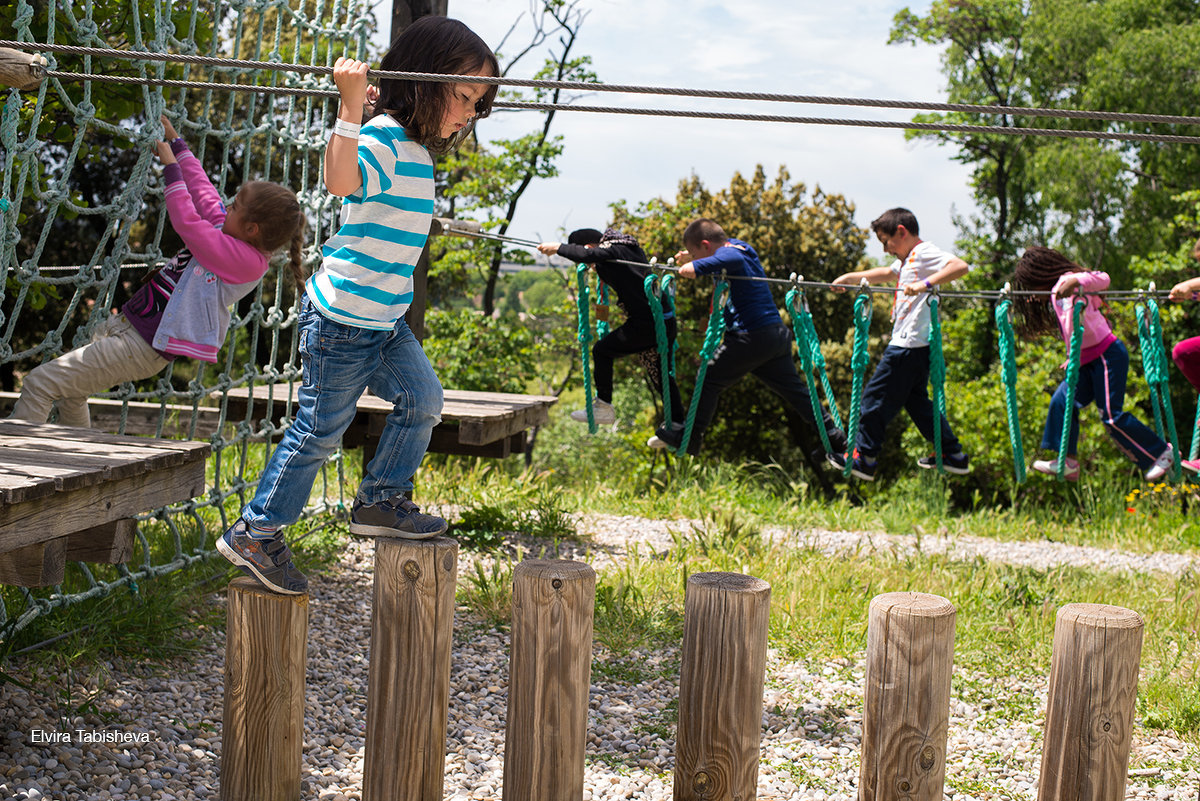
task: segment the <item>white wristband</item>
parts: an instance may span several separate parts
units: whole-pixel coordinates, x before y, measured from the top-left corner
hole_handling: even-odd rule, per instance
[[[335,122],[333,129],[333,133],[351,139],[358,139],[360,131],[361,125],[338,118]]]

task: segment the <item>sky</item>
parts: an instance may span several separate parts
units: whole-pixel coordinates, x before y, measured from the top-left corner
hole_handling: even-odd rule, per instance
[[[521,201],[509,233],[520,238],[555,240],[579,226],[601,228],[611,219],[609,204],[623,198],[631,207],[655,197],[674,199],[679,181],[694,172],[711,191],[727,187],[736,171],[748,177],[761,162],[769,179],[785,164],[794,182],[846,196],[856,207],[855,222],[864,227],[887,207],[906,206],[918,216],[922,238],[952,250],[956,233],[951,216],[974,213],[966,167],[953,161],[954,150],[927,142],[905,140],[903,130],[736,121],[691,120],[563,111],[554,120],[553,132],[564,136],[565,150],[558,160],[559,176],[533,183]],[[819,2],[812,0],[744,0],[719,4],[698,0],[583,0],[588,13],[572,53],[590,55],[599,80],[606,83],[735,90],[859,98],[935,101],[945,100],[938,47],[886,44],[894,15],[907,4],[890,0]],[[912,111],[600,93],[593,93],[578,101],[586,104],[741,111],[802,116],[910,120]],[[463,21],[495,48],[518,17],[525,14],[505,51],[528,41],[530,0],[449,0],[449,15]],[[519,136],[540,125],[541,116],[528,112],[495,112],[477,126],[482,141]],[[510,75],[530,78],[543,59],[526,59]],[[929,2],[916,2],[912,10],[924,14]],[[883,257],[881,248],[871,245],[869,255]]]

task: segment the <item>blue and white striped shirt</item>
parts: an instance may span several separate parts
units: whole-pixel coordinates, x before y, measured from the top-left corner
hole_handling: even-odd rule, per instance
[[[322,265],[306,284],[308,296],[324,316],[346,325],[377,330],[390,330],[412,302],[412,275],[427,239],[432,219],[434,196],[434,174],[432,160],[426,148],[408,139],[402,126],[387,114],[376,116],[361,127],[357,158],[362,176],[362,187],[343,201],[340,230],[324,243]]]

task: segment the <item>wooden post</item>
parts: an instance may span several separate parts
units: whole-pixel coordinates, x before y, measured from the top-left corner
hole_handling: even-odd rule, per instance
[[[1038,801],[1119,801],[1124,798],[1143,634],[1143,620],[1136,612],[1113,605],[1067,604],[1057,612],[1052,658],[1043,753],[1038,796]]]
[[[253,578],[239,576],[230,583],[227,594],[227,632],[224,705],[220,778],[221,801],[298,801],[301,793],[301,758],[303,737],[308,595],[282,595],[269,591]]]
[[[690,575],[686,588],[674,794],[675,801],[723,801],[727,799],[753,800],[756,796],[769,614],[770,585],[761,579],[739,574],[714,572]]]
[[[595,592],[595,573],[589,565],[568,560],[527,559],[518,564],[514,571],[512,631],[502,801],[571,801],[583,798],[585,749]]]
[[[442,801],[443,793],[455,587],[457,572],[457,541],[443,536],[425,540],[377,539],[367,706],[363,801]]]
[[[858,801],[942,801],[944,780],[955,619],[955,609],[947,599],[935,595],[907,592],[896,592],[877,595],[869,605],[861,760]]]

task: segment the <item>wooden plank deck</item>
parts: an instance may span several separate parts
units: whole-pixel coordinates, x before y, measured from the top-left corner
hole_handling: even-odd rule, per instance
[[[128,559],[133,528],[126,521],[134,515],[201,495],[206,491],[205,462],[210,450],[208,443],[106,434],[95,430],[0,419],[0,582],[36,586],[57,583],[62,580],[62,566],[67,554],[109,555],[113,559]]]
[[[429,452],[500,457],[523,452],[526,432],[549,421],[549,407],[557,401],[557,397],[453,390],[446,389],[441,423],[434,429]],[[363,447],[366,462],[371,458],[392,407],[391,403],[367,393],[357,403],[358,412],[343,438],[345,448]],[[246,418],[246,404],[251,395],[247,388],[229,389],[229,418],[241,420]],[[287,402],[295,403],[294,395],[289,398],[287,385],[275,385],[269,418],[277,424]],[[256,422],[268,416],[267,403],[272,386],[254,386],[252,418]]]

